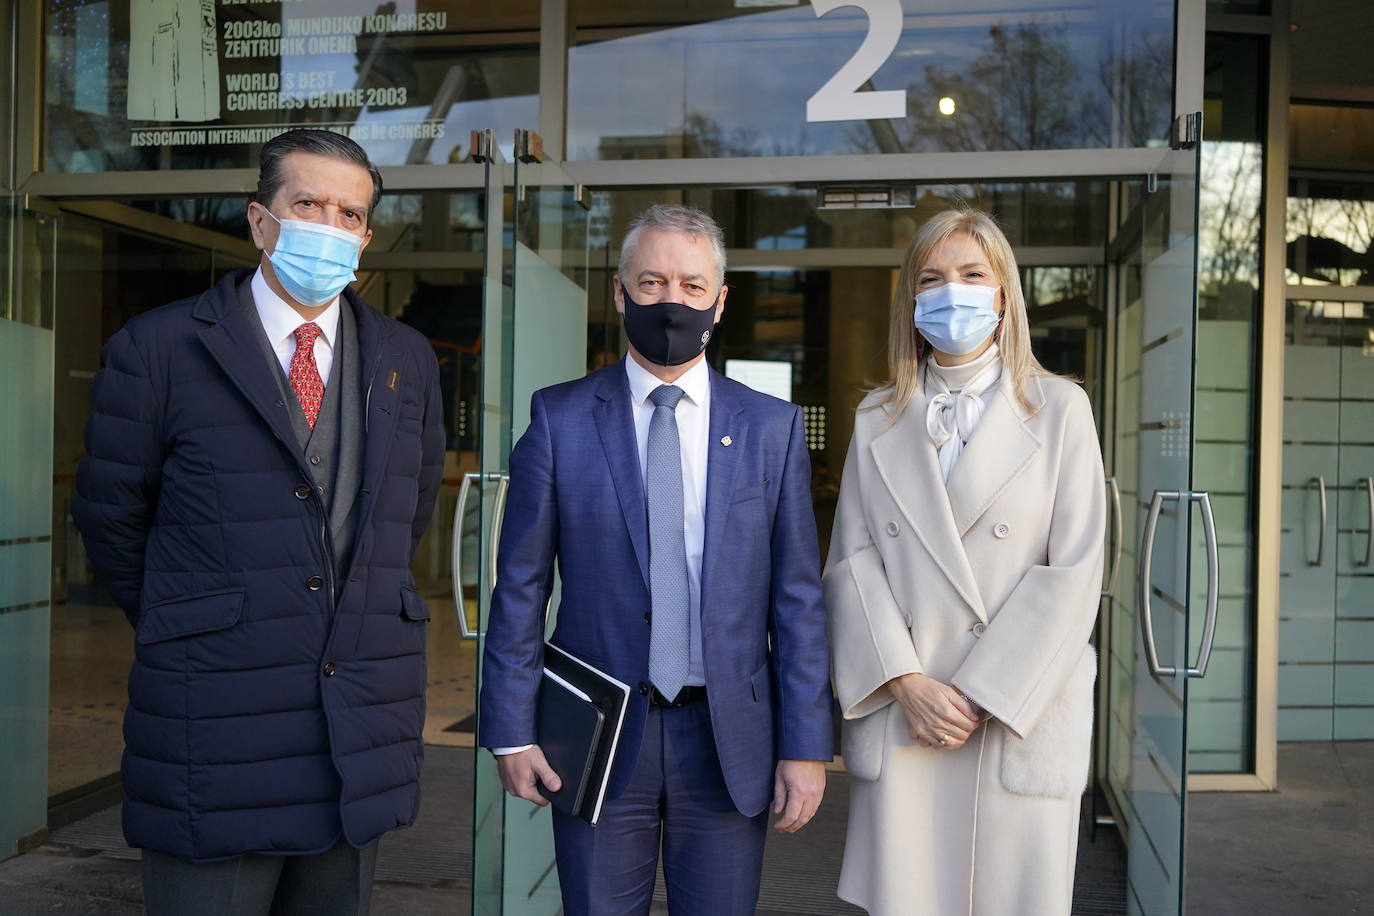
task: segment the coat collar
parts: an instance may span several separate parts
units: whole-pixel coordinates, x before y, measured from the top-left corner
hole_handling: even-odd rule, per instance
[[[254,328],[251,282],[255,267],[228,272],[215,287],[200,295],[192,309],[193,317],[208,324],[198,335],[221,368],[284,444],[296,441],[288,413],[279,402],[278,386],[264,367]],[[383,363],[401,372],[403,354],[393,338],[398,323],[367,306],[351,289],[345,289],[340,299],[354,318],[362,364],[361,382],[365,393],[363,489],[374,495],[385,468],[398,412],[400,386],[374,385]],[[310,472],[300,449],[288,447],[307,480]],[[371,499],[366,499],[358,523],[361,529],[371,509]]]
[[[995,499],[1011,485],[1039,450],[1041,443],[1026,424],[1044,402],[1043,391],[1037,378],[1028,385],[1032,406],[1029,410],[1015,398],[1010,378],[1005,376],[946,484],[942,479],[938,455],[925,426],[926,393],[919,383],[910,403],[899,413],[884,405],[887,425],[874,436],[869,447],[881,479],[927,552],[978,617],[985,622],[988,614],[961,540]]]

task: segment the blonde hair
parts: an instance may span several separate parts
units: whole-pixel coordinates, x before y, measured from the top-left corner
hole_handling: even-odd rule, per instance
[[[914,300],[919,271],[931,252],[956,233],[965,233],[977,242],[986,257],[1003,295],[1003,317],[995,333],[1005,373],[1010,379],[1017,400],[1029,411],[1035,409],[1025,393],[1030,377],[1052,375],[1039,364],[1032,352],[1025,301],[1016,262],[1010,243],[991,215],[976,209],[949,209],[936,214],[925,222],[913,237],[904,256],[901,272],[891,305],[888,349],[890,378],[877,389],[885,394],[877,403],[891,406],[892,415],[901,414],[919,387],[923,361],[932,350],[914,324]]]

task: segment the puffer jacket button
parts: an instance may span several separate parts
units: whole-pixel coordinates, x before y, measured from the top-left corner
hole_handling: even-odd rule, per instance
[[[311,576],[306,581],[306,587],[312,591],[319,591],[323,586],[324,582],[322,577],[318,576]]]
[[[295,487],[293,492],[296,498],[300,500],[305,500],[309,498],[311,494],[311,487],[306,484],[301,484]]]
[[[325,677],[333,677],[336,670],[334,663],[328,661],[323,668],[323,673]]]

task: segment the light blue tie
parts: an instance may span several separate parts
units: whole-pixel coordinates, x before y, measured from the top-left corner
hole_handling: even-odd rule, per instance
[[[689,674],[689,589],[684,526],[684,493],[680,441],[675,409],[685,392],[677,386],[661,385],[649,395],[655,407],[649,427],[646,463],[646,486],[650,544],[651,636],[649,666],[650,679],[662,694],[671,700],[677,697]]]

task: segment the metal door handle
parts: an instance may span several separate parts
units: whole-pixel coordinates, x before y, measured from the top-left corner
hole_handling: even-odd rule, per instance
[[[481,481],[482,475],[478,473],[465,473],[462,480],[454,516],[451,543],[451,576],[454,606],[460,633],[463,639],[475,640],[478,636],[477,632],[469,626],[466,614],[463,595],[462,554],[462,530],[467,502],[474,480]]]
[[[498,552],[502,531],[505,507],[509,490],[510,478],[508,474],[490,473],[488,479],[497,481],[497,491],[491,530],[489,561],[489,583],[494,588],[497,579],[498,563]]]
[[[1117,478],[1109,475],[1106,479],[1106,483],[1111,495],[1111,503],[1114,520],[1114,541],[1113,552],[1108,574],[1107,582],[1103,590],[1102,595],[1108,595],[1113,594],[1118,583],[1123,549],[1123,520],[1120,490]]]
[[[1366,477],[1362,478],[1368,500],[1369,520],[1366,531],[1367,538],[1365,555],[1363,561],[1355,564],[1357,566],[1367,567],[1371,565],[1371,561],[1374,557],[1374,477]]]
[[[1309,481],[1309,485],[1314,483],[1318,486],[1320,515],[1320,525],[1316,561],[1310,561],[1308,565],[1318,567],[1323,565],[1326,539],[1326,530],[1328,522],[1327,496],[1326,485],[1322,476],[1316,476]]]
[[[496,482],[498,487],[489,548],[490,563],[489,570],[491,582],[494,586],[496,571],[496,548],[499,542],[501,523],[509,481],[509,476],[496,472],[468,472],[463,476],[453,522],[451,565],[451,575],[455,609],[462,638],[474,640],[479,636],[478,630],[469,625],[463,602],[464,577],[462,563],[462,528],[467,503],[473,484]]]
[[[1140,565],[1139,598],[1139,616],[1147,661],[1154,677],[1172,677],[1182,673],[1189,677],[1201,678],[1205,676],[1213,649],[1217,619],[1219,591],[1219,556],[1214,518],[1209,494],[1205,492],[1156,491],[1153,496],[1145,528]],[[1208,564],[1208,586],[1202,643],[1197,667],[1184,667],[1160,665],[1153,630],[1151,595],[1151,581],[1153,549],[1160,511],[1165,500],[1185,501],[1198,502],[1202,509]]]

